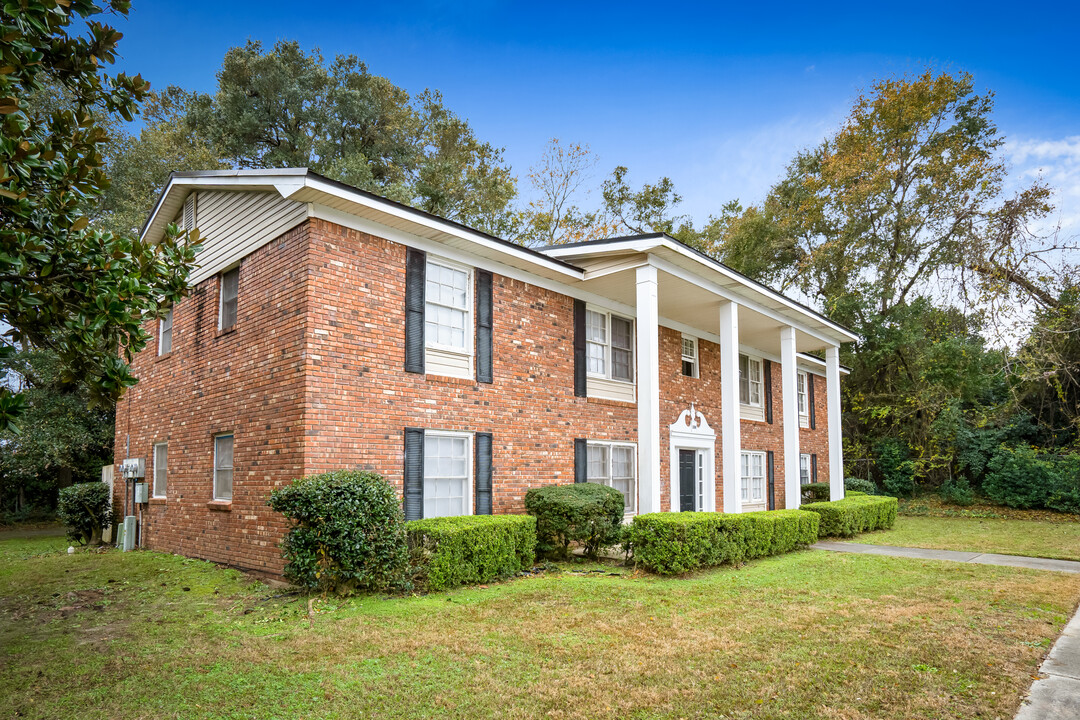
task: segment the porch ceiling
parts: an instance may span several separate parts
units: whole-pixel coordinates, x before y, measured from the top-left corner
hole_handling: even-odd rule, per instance
[[[658,270],[658,310],[662,320],[670,320],[696,330],[708,339],[720,335],[720,306],[727,300],[711,290],[662,270]],[[636,307],[636,267],[645,263],[646,257],[640,253],[637,258],[628,255],[606,268],[590,267],[586,264],[586,278],[582,287],[590,291],[632,307]],[[774,355],[780,355],[780,329],[787,324],[740,302],[739,309],[739,328],[740,344]],[[797,351],[810,352],[826,349],[828,343],[796,327]]]

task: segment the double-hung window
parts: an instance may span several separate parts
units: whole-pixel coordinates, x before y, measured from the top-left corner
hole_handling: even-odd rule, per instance
[[[806,372],[798,371],[797,378],[798,409],[801,420],[809,415],[807,389],[808,385],[807,380],[807,376]]]
[[[811,456],[808,454],[800,454],[800,462],[799,466],[800,476],[800,484],[805,485],[811,483]]]
[[[609,486],[618,490],[624,496],[624,512],[628,514],[635,512],[636,506],[636,449],[634,445],[616,443],[588,442],[587,447],[587,481]]]
[[[593,310],[586,310],[586,337],[587,369],[589,375],[623,382],[634,382],[634,359],[633,355],[634,337],[633,321],[617,315]]]
[[[471,514],[472,434],[428,431],[424,435],[424,484],[423,493],[424,505],[423,518],[467,515]]]
[[[221,274],[220,283],[219,330],[227,330],[235,327],[237,320],[239,273],[239,266]]]
[[[765,488],[766,484],[765,471],[765,452],[741,452],[741,499],[743,505],[761,505],[765,503]]]
[[[757,407],[762,406],[762,360],[739,354],[739,380],[740,404]]]
[[[684,335],[682,338],[682,375],[694,378],[699,377],[698,344],[697,339],[689,336]]]
[[[158,350],[158,356],[171,353],[173,319],[173,311],[171,307],[164,316],[159,319],[159,330],[158,335],[159,339]]]
[[[233,492],[233,460],[234,438],[233,434],[223,434],[214,437],[214,465],[213,488],[213,499],[220,501],[231,501]]]
[[[167,443],[163,442],[154,445],[153,471],[153,484],[152,493],[155,498],[166,498],[167,490]]]
[[[425,341],[427,346],[460,353],[471,352],[471,287],[469,270],[429,258],[427,262],[425,297]]]

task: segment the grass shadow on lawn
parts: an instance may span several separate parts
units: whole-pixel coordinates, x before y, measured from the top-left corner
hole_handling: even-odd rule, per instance
[[[1080,577],[1015,569],[807,551],[682,578],[662,579],[603,564],[568,564],[542,576],[415,597],[368,596],[320,600],[310,628],[305,598],[286,597],[240,574],[204,562],[149,552],[66,553],[41,541],[0,541],[0,685],[17,717],[162,717],[502,717],[955,718],[1012,716],[1041,659],[1080,598]]]

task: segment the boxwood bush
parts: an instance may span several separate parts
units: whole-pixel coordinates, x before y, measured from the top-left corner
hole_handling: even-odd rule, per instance
[[[892,528],[896,520],[898,505],[897,499],[892,497],[878,496],[853,495],[849,493],[848,497],[839,501],[804,504],[801,509],[820,515],[819,537],[850,537],[861,532]]]
[[[409,556],[401,503],[395,488],[380,475],[372,472],[342,470],[302,478],[272,492],[268,505],[296,522],[282,541],[282,551],[286,561],[285,576],[297,585],[310,590],[347,594],[364,589],[380,590],[404,586]]]
[[[59,491],[57,518],[68,528],[67,536],[70,540],[83,544],[100,545],[103,531],[111,526],[113,521],[109,487],[102,482],[87,482],[72,485]]]
[[[527,512],[537,518],[537,553],[544,557],[567,558],[571,543],[582,543],[587,557],[595,559],[601,548],[617,544],[621,541],[620,527],[624,514],[624,502],[622,494],[613,488],[593,483],[577,483],[568,485],[553,485],[531,489],[526,493],[525,504]]]
[[[821,501],[828,501],[830,497],[830,486],[828,482],[816,482],[807,484],[801,485],[802,502],[805,503]]]
[[[874,482],[868,479],[853,477],[848,477],[844,479],[845,491],[856,491],[866,495],[875,495],[877,492],[877,487]]]
[[[528,515],[482,515],[425,519],[407,522],[405,526],[409,545],[413,582],[418,589],[436,590],[466,584],[482,583],[511,576],[524,569],[531,567],[535,558],[536,534],[536,518]]]
[[[819,516],[815,513],[792,509],[732,514],[705,512],[651,513],[635,517],[630,532],[634,560],[648,570],[661,574],[679,574],[728,563],[740,563],[751,559],[788,552],[817,541]]]

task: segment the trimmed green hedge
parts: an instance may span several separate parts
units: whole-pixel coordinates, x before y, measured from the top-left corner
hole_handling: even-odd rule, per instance
[[[664,575],[679,574],[728,563],[738,563],[755,558],[785,553],[817,541],[819,515],[801,510],[777,510],[734,514],[703,512],[653,513],[635,516],[630,531],[634,560],[649,570]]]
[[[510,576],[533,565],[536,542],[536,519],[528,515],[480,515],[425,519],[407,522],[405,526],[408,542],[414,583],[420,589],[437,590],[459,585],[482,583]]]
[[[839,501],[812,503],[801,506],[803,510],[820,514],[819,537],[849,537],[862,532],[891,528],[894,524],[897,516],[898,502],[895,497],[855,495],[849,492],[848,497]]]
[[[816,482],[802,485],[801,488],[802,502],[805,503],[823,501],[828,501],[830,497],[830,486],[828,482]]]

